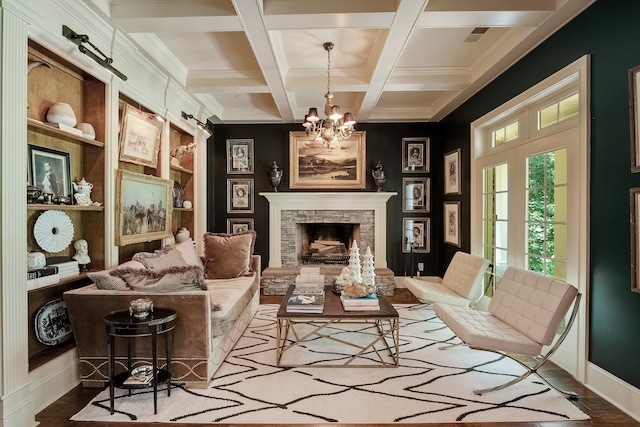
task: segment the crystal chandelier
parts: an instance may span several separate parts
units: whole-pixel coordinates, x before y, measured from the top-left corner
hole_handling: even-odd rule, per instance
[[[324,111],[326,118],[321,120],[318,115],[317,108],[311,107],[305,118],[303,125],[310,140],[321,140],[323,144],[330,148],[332,147],[331,143],[336,140],[341,141],[349,138],[354,130],[354,126],[356,122],[352,114],[348,112],[342,115],[338,105],[333,105],[332,102],[333,95],[330,88],[331,80],[330,72],[331,62],[330,53],[334,46],[333,42],[324,42],[323,47],[327,52],[328,63],[327,68],[327,92],[324,96],[326,100]]]

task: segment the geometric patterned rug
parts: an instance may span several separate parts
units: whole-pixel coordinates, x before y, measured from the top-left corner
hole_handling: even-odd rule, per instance
[[[492,353],[474,350],[462,346],[440,349],[443,345],[459,342],[454,334],[440,322],[431,309],[408,310],[409,305],[395,304],[400,316],[400,366],[396,368],[365,367],[339,368],[308,367],[292,368],[275,366],[275,345],[276,339],[275,316],[278,305],[261,305],[258,312],[216,375],[208,389],[188,389],[173,387],[169,398],[164,389],[158,391],[158,414],[154,415],[151,389],[134,390],[131,396],[124,390],[116,390],[115,414],[110,416],[108,389],[101,392],[84,408],[70,419],[75,421],[132,422],[173,422],[191,424],[306,424],[339,423],[351,424],[416,423],[546,422],[553,421],[584,420],[590,418],[564,397],[533,375],[513,386],[477,397],[472,390],[501,384],[522,373],[523,368],[511,360]],[[329,361],[334,362],[348,359],[353,354],[349,347],[324,338],[315,338],[284,353],[282,364],[292,361],[313,366]],[[361,325],[339,324],[330,329],[331,334],[352,343],[374,333],[373,324]],[[362,364],[376,364],[377,355],[371,351],[362,358]]]

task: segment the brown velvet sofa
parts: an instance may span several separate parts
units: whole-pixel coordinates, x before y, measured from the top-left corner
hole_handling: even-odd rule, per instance
[[[64,297],[77,345],[80,377],[84,386],[103,386],[108,380],[107,336],[103,317],[112,311],[127,310],[131,301],[138,298],[152,298],[155,307],[171,308],[177,312],[173,339],[171,369],[173,381],[192,387],[206,387],[258,309],[260,289],[260,255],[249,255],[252,273],[228,279],[205,279],[206,290],[196,287],[176,291],[146,292],[142,289],[100,289],[94,284],[65,292]],[[132,339],[133,365],[151,364],[150,338]],[[116,338],[115,348],[116,360],[116,373],[126,370],[127,365],[126,339]],[[166,363],[164,351],[158,351],[158,365],[163,367]],[[165,343],[163,333],[158,339],[158,348],[163,350]]]

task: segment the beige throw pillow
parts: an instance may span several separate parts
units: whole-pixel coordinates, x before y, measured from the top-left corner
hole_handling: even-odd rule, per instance
[[[205,249],[205,277],[208,279],[225,279],[251,275],[253,273],[251,269],[251,258],[255,244],[256,234],[253,229],[243,233],[235,234],[211,233],[205,233],[204,237]]]

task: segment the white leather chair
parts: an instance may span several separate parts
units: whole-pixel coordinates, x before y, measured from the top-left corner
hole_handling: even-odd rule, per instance
[[[474,307],[483,295],[483,276],[490,264],[485,258],[458,251],[453,257],[443,277],[429,276],[421,278],[404,278],[402,283],[423,303],[421,306],[437,302],[466,307]]]
[[[499,390],[519,382],[538,370],[553,354],[566,337],[577,315],[581,295],[574,286],[538,273],[509,266],[505,272],[488,307],[488,312],[440,303],[434,304],[434,310],[438,317],[470,348],[494,352],[510,358],[525,368],[526,372],[520,376],[502,385],[481,390],[474,390],[475,394],[480,395],[487,391]],[[562,334],[554,342],[559,326],[573,303],[573,310]],[[538,361],[532,367],[515,357],[519,355],[532,356]],[[538,374],[548,385],[572,399],[578,398],[576,393],[559,390]],[[544,346],[552,345],[545,354],[541,354]]]

